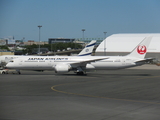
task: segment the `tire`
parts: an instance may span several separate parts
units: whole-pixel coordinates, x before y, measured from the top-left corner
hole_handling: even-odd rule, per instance
[[[84,75],[84,72],[77,72],[77,75]]]

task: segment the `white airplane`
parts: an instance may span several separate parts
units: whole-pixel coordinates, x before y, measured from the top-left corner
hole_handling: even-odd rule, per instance
[[[71,71],[73,71],[77,73],[78,74],[85,74],[83,73],[87,70],[95,70],[93,69],[99,70],[118,69],[122,69],[126,68],[133,67],[145,64],[147,62],[152,60],[152,58],[145,59],[145,56],[147,52],[148,47],[152,38],[153,37],[146,37],[131,53],[125,56],[32,56],[34,57],[28,56],[29,57],[19,58],[15,59],[7,64],[6,67],[9,69],[28,70],[53,70],[57,73],[65,73]]]

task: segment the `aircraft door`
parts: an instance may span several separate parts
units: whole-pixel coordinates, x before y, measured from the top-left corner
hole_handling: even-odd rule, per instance
[[[126,63],[125,59],[120,60],[122,61],[122,65],[125,65]]]
[[[23,61],[21,58],[19,61],[19,65],[22,65]]]

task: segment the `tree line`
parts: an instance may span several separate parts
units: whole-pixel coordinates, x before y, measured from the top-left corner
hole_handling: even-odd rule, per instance
[[[82,48],[82,45],[81,45],[77,43],[54,43],[52,44],[48,44],[40,45],[40,48],[48,48],[49,51],[54,51],[52,52],[59,50],[61,51],[65,49],[66,50],[68,48],[74,49],[78,49]],[[27,45],[23,46],[24,50],[21,51],[23,54],[29,53],[27,54],[32,54],[32,50],[36,48],[39,48],[39,45],[34,44],[32,45]],[[0,46],[0,49],[6,49],[7,51],[11,51],[9,50],[7,45],[2,45],[4,46]],[[21,50],[16,49],[16,48],[15,46],[15,51],[19,51]]]

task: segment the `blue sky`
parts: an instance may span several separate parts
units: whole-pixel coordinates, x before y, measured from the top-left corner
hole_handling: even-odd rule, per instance
[[[102,32],[107,32],[107,36],[118,33],[160,33],[160,0],[0,0],[0,38],[4,38],[6,37],[13,36],[17,40],[21,39],[25,36],[25,40],[32,40],[39,41],[39,30],[38,25],[42,25],[41,32],[41,41],[48,41],[48,38],[55,38],[59,37],[70,38],[82,38],[82,29],[87,29],[84,33],[84,38],[104,38],[104,33]]]

